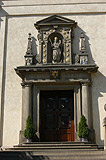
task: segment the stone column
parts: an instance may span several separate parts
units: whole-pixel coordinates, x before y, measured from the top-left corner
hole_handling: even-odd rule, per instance
[[[91,87],[91,83],[89,82],[84,82],[86,83],[82,83],[82,114],[86,117],[89,130],[89,139],[87,139],[93,143],[95,143],[95,130],[93,129],[92,114],[92,98]]]
[[[39,127],[40,124],[39,113],[40,115],[39,111],[40,103],[39,105],[40,95],[40,90],[35,86],[37,85],[34,85],[33,96],[34,97],[33,100],[33,123],[35,128],[36,136],[36,141],[39,141],[40,139],[40,132],[39,134],[40,127],[39,129],[40,125]]]
[[[26,142],[26,140],[24,136],[24,131],[26,127],[26,121],[28,116],[31,115],[32,110],[32,106],[31,103],[32,105],[31,98],[32,100],[31,95],[31,83],[26,83],[28,84],[22,84],[22,108],[21,123],[21,127],[20,136],[19,143]]]
[[[89,96],[88,83],[82,83],[82,114],[86,117],[88,126],[89,126]]]

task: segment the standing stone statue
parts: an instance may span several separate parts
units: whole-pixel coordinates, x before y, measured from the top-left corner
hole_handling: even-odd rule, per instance
[[[56,37],[54,37],[54,41],[52,45],[52,52],[53,50],[52,55],[52,63],[57,63],[61,61],[61,53],[62,55],[61,46],[61,40],[57,40],[59,39]]]

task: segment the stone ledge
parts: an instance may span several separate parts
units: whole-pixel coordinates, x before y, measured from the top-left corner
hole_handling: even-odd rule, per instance
[[[36,81],[36,80],[40,82],[41,80],[45,81],[43,80],[49,80],[47,79],[51,80],[56,79],[54,80],[58,79],[64,81],[62,80],[71,81],[69,80],[76,82],[76,79],[79,83],[79,81],[83,81],[79,79],[89,79],[89,74],[96,73],[98,69],[99,68],[95,65],[82,65],[78,64],[80,65],[38,65],[24,66],[20,66],[16,68],[15,69],[16,72],[18,76],[22,78],[23,79],[25,78],[27,80],[32,80]],[[53,72],[54,78],[51,76],[52,71]],[[67,76],[65,79],[64,75],[68,75]],[[54,75],[56,73],[57,73],[55,78],[55,75]]]
[[[99,3],[102,4],[100,3],[105,3],[106,1],[106,0],[70,0],[72,1],[68,0],[57,0],[59,1],[55,0],[54,1],[44,0],[43,1],[35,0],[37,1],[33,0],[28,1],[30,0],[25,0],[19,1],[21,0],[17,0],[15,1],[3,1],[2,4],[3,2],[2,6],[11,6],[16,5],[14,6],[25,5],[37,5],[52,4],[84,4],[82,3],[86,4],[90,4],[89,3],[93,4],[97,3],[95,4]]]
[[[78,5],[74,4],[73,5],[69,4],[70,5],[64,4],[46,5],[40,5],[42,6],[37,5],[33,6],[35,5],[29,6],[31,5],[23,6],[25,5],[21,6],[10,6],[6,7],[2,6],[2,9],[0,15],[2,16],[3,12],[5,15],[14,16],[20,16],[37,15],[46,15],[63,14],[85,14],[92,13],[90,14],[95,13],[106,13],[106,3],[102,4],[79,4],[81,5],[77,4]]]
[[[55,64],[55,65],[53,64],[51,65],[36,65],[24,66],[20,66],[16,68],[15,69],[16,72],[18,73],[20,71],[32,72],[30,71],[34,72],[39,71],[47,71],[52,69],[53,70],[62,70],[77,71],[87,71],[93,73],[93,72],[97,72],[98,68],[98,66],[94,64],[80,65],[81,64],[77,65],[73,64],[74,65],[60,64]]]

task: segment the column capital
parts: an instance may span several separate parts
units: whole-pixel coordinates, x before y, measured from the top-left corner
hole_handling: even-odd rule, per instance
[[[89,80],[87,81],[82,81],[80,82],[82,86],[88,86],[92,84],[93,83]]]
[[[32,84],[32,82],[28,82],[22,81],[21,86],[23,87],[21,88],[30,87]]]

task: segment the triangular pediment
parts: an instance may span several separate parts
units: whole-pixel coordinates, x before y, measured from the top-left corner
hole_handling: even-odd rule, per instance
[[[63,25],[61,24],[66,25],[73,25],[77,23],[75,21],[61,16],[56,15],[52,15],[54,16],[51,16],[42,20],[41,20],[37,22],[36,22],[35,26],[49,25]]]

